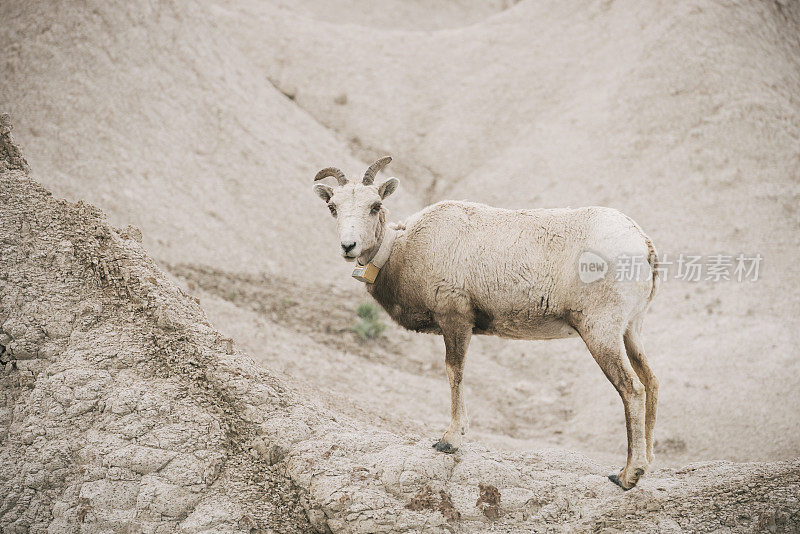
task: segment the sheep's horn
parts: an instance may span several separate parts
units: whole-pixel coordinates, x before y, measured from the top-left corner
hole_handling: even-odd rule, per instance
[[[374,163],[367,169],[363,178],[363,184],[368,185],[372,184],[377,173],[392,161],[392,159],[389,155],[381,158]]]
[[[319,171],[315,177],[313,181],[317,181],[330,176],[334,176],[336,178],[339,185],[342,186],[348,183],[348,181],[344,173],[340,169],[332,167],[328,167]]]

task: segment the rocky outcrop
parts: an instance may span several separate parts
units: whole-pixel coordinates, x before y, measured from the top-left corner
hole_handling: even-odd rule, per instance
[[[172,283],[140,246],[141,234],[134,228],[114,229],[93,206],[55,199],[28,175],[3,123],[0,175],[0,429],[0,525],[4,532],[305,532],[485,531],[491,526],[496,532],[597,530],[659,532],[797,530],[800,526],[800,460],[754,464],[715,462],[650,472],[638,488],[624,493],[605,478],[616,468],[598,465],[578,454],[559,450],[512,453],[471,445],[455,455],[435,454],[427,440],[375,430],[300,395],[236,348],[234,342],[212,328],[197,301]]]
[[[9,114],[0,114],[0,170],[20,170],[26,172],[30,170],[26,160],[22,155],[18,146],[16,146],[12,140],[10,133],[12,129],[12,126]]]
[[[135,229],[114,230],[99,211],[89,205],[56,200],[12,163],[0,176],[0,248],[2,256],[0,271],[0,458],[0,526],[7,532],[101,532],[130,530],[146,532],[249,531],[256,528],[303,532],[308,526],[298,490],[286,476],[249,450],[247,444],[260,433],[253,412],[288,413],[289,397],[281,385],[246,361],[243,368],[230,340],[213,331],[197,303],[171,284],[140,247]]]

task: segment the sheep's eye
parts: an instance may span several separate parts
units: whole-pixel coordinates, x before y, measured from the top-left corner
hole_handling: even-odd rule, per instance
[[[338,214],[337,213],[335,206],[329,204],[328,206],[331,213],[334,217]]]
[[[372,205],[371,210],[371,214],[376,214],[380,211],[381,207],[381,205],[380,203],[376,203]]]

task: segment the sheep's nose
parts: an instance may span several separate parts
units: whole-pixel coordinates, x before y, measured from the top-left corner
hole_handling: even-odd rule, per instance
[[[343,250],[345,253],[349,253],[356,245],[356,243],[354,242],[341,242],[341,246]]]

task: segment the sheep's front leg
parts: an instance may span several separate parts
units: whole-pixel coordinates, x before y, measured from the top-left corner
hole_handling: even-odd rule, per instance
[[[468,418],[461,387],[466,354],[472,331],[472,325],[463,320],[457,319],[447,319],[438,321],[443,331],[446,352],[445,363],[451,394],[451,424],[443,436],[433,447],[442,452],[453,453],[459,448],[468,429]]]

